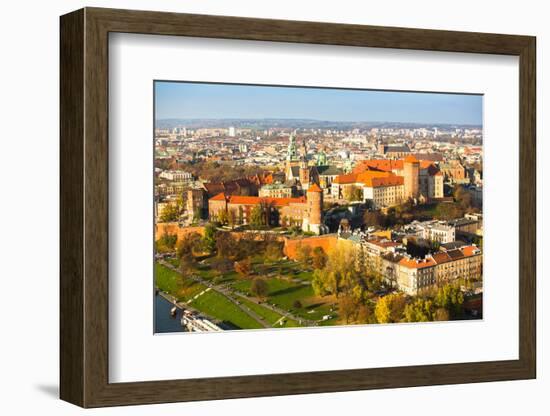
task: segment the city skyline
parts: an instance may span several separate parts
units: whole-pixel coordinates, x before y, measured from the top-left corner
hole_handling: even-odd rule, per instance
[[[200,83],[164,81],[155,81],[155,120],[178,119],[300,119],[337,122],[381,122],[465,125],[482,125],[482,113],[483,99],[482,95],[468,94],[358,90],[327,88]]]

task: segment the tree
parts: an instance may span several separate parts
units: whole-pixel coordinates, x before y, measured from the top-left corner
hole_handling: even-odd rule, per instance
[[[313,274],[312,285],[313,290],[316,295],[322,297],[327,295],[331,293],[328,282],[328,274],[330,273],[322,269],[316,269]]]
[[[416,299],[413,303],[407,304],[404,311],[405,318],[405,322],[426,322],[433,321],[434,317],[434,303],[430,300],[420,299]]]
[[[436,305],[447,310],[452,317],[460,316],[462,312],[462,308],[464,301],[464,296],[460,289],[455,287],[451,285],[446,285],[440,288],[439,288],[435,297],[435,301]]]
[[[178,220],[181,213],[181,205],[176,201],[177,202],[172,202],[167,204],[162,211],[162,212],[159,218],[161,223],[162,222],[173,222]]]
[[[177,244],[176,249],[176,254],[179,259],[182,260],[192,261],[195,254],[203,251],[202,244],[202,239],[200,235],[196,232],[192,232],[184,235],[181,239]]]
[[[295,300],[293,303],[293,308],[298,309],[302,308],[303,305],[302,304],[300,301],[301,300]]]
[[[203,216],[203,209],[200,207],[195,207],[193,211],[193,222],[197,222],[201,220]]]
[[[237,224],[238,219],[237,218],[237,214],[235,210],[231,209],[230,209],[228,213],[228,217],[227,221],[229,226],[233,229]]]
[[[437,308],[434,313],[434,320],[437,321],[446,321],[450,320],[450,315],[447,309],[443,308]]]
[[[348,295],[344,295],[338,299],[338,309],[340,317],[345,324],[349,324],[349,323],[354,321],[357,315],[357,307],[358,307],[357,303],[352,296]]]
[[[314,269],[321,269],[325,268],[327,262],[327,258],[328,258],[324,251],[321,247],[316,247],[313,249],[312,260],[312,264]]]
[[[265,257],[267,261],[272,262],[279,260],[283,255],[282,247],[281,243],[274,241],[272,241],[266,244],[265,253]]]
[[[309,245],[305,245],[301,243],[298,243],[296,247],[296,259],[300,262],[308,265],[311,260],[311,256],[312,250],[310,246]]]
[[[324,269],[318,269],[314,271],[312,283],[313,288],[316,294],[320,296],[331,294],[337,295],[341,292],[351,291],[356,284],[363,278],[358,267],[357,256],[357,251],[352,247],[344,243],[339,243],[329,254]]]
[[[462,186],[458,185],[455,189],[453,195],[456,202],[465,210],[470,209],[472,206],[472,196],[470,192]]]
[[[238,224],[243,224],[244,222],[244,210],[242,206],[240,205],[239,204],[238,210],[238,214],[237,221],[238,219]]]
[[[264,227],[270,224],[270,220],[271,206],[267,202],[262,200],[259,204],[255,205],[250,214],[250,224],[255,227]]]
[[[459,204],[446,202],[442,202],[437,205],[435,211],[435,219],[444,220],[448,220],[462,217],[465,212]]]
[[[369,227],[373,226],[374,227],[381,227],[385,226],[385,219],[384,215],[379,212],[381,211],[365,211],[363,219],[364,220],[364,224]]]
[[[226,210],[222,209],[220,209],[217,213],[217,220],[220,224],[225,225],[228,223],[228,213]]]
[[[251,288],[250,287],[251,292],[261,299],[265,299],[268,293],[268,286],[265,280],[262,278],[257,277],[252,281]]]
[[[237,254],[238,243],[232,236],[230,232],[220,232],[216,234],[216,249],[218,257],[229,259],[235,259]]]
[[[235,271],[242,277],[248,277],[251,273],[252,269],[251,262],[249,258],[234,263]]]
[[[354,185],[352,185],[345,188],[344,189],[343,195],[346,200],[351,202],[356,201],[361,201],[363,198],[363,193],[362,189]]]
[[[379,299],[376,305],[375,312],[376,319],[378,323],[390,323],[399,322],[402,318],[405,306],[406,299],[403,295],[399,294],[389,294]]]
[[[211,223],[208,223],[205,227],[205,229],[203,239],[203,243],[204,249],[210,253],[211,253],[215,250],[216,246],[216,235],[217,229],[215,225]]]
[[[194,270],[193,258],[191,257],[182,257],[180,260],[178,270],[183,279],[182,281],[184,284],[186,278],[191,276]]]
[[[216,260],[212,261],[211,265],[212,269],[216,270],[218,273],[222,274],[227,273],[233,269],[234,267],[233,262],[227,259],[223,258],[217,258]]]
[[[363,304],[358,307],[357,314],[357,323],[362,324],[366,324],[373,323],[374,317],[374,316],[371,309],[367,304]]]
[[[177,235],[168,233],[165,228],[164,232],[156,243],[157,252],[170,252],[174,250],[177,242]]]

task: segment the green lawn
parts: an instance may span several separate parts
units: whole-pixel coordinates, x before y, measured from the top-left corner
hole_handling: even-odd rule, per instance
[[[314,320],[320,320],[325,315],[329,314],[334,315],[330,310],[330,306],[326,303],[322,301],[314,302],[312,300],[315,296],[311,285],[305,285],[276,278],[268,278],[266,280],[268,287],[268,295],[267,302],[273,304],[282,309],[288,311],[305,319]],[[251,279],[244,279],[234,282],[232,287],[246,294],[250,294]],[[302,308],[294,308],[294,302],[298,300],[302,304]]]
[[[330,312],[330,307],[327,302],[316,298],[311,286],[292,281],[298,279],[304,282],[311,281],[313,273],[301,264],[293,261],[282,260],[273,264],[264,262],[261,256],[256,256],[253,260],[254,275],[247,279],[240,278],[236,272],[232,271],[221,275],[210,267],[210,258],[196,268],[196,273],[206,280],[216,279],[216,283],[229,283],[233,289],[250,296],[250,288],[253,278],[257,276],[265,276],[268,287],[268,295],[267,302],[304,319],[313,320],[321,320],[324,315],[336,316],[335,312]],[[222,295],[213,291],[208,291],[195,300],[191,301],[191,306],[214,318],[228,322],[240,328],[247,329],[261,328],[261,325]],[[164,266],[156,263],[156,284],[162,290],[172,294],[182,301],[188,301],[207,287],[190,279],[183,279],[180,274]],[[273,325],[281,318],[280,314],[248,300],[238,297],[237,299],[269,323]],[[285,319],[285,325],[275,327],[293,327],[301,325],[296,321]],[[297,309],[294,305],[299,300],[303,307]],[[321,324],[334,324],[332,319]],[[278,277],[287,275],[289,279]]]
[[[185,279],[178,273],[159,263],[155,263],[155,281],[158,288],[163,291],[171,294],[176,297],[180,301],[187,301],[206,288],[207,287],[190,279]]]
[[[194,308],[199,310],[210,316],[223,321],[228,322],[241,329],[254,329],[263,328],[260,324],[244,312],[236,305],[230,301],[224,296],[212,290],[210,290],[199,297],[190,304]]]
[[[212,290],[205,292],[196,299],[194,297],[207,289],[207,287],[190,279],[183,279],[180,274],[170,269],[163,265],[156,263],[156,283],[160,290],[167,292],[175,296],[181,301],[190,302],[190,306],[212,317],[232,324],[237,327],[244,329],[253,329],[262,328],[262,326],[224,296]]]
[[[279,314],[254,302],[253,302],[241,297],[237,298],[241,303],[260,316],[272,325],[280,321],[282,315]],[[296,327],[300,325],[295,320],[284,318],[284,324],[282,325],[277,324],[275,328]]]

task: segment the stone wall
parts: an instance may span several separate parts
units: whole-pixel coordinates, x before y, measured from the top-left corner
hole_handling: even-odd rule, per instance
[[[313,249],[316,247],[321,247],[327,255],[336,246],[338,239],[337,234],[329,234],[325,235],[312,237],[300,238],[284,238],[284,254],[291,259],[296,259],[297,249],[300,245],[305,246],[305,245],[309,246]]]
[[[177,222],[170,222],[168,223],[157,223],[155,226],[155,241],[159,239],[165,232],[169,234],[176,234],[179,240],[186,234],[190,233],[195,232],[201,235],[204,235],[204,227],[200,226],[192,227],[179,227]]]

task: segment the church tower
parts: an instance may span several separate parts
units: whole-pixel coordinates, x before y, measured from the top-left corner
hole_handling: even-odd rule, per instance
[[[313,232],[319,235],[323,233],[325,227],[324,226],[322,220],[323,192],[320,187],[316,184],[312,184],[307,191],[307,199],[308,219],[307,223],[308,227],[308,231]]]
[[[302,143],[301,156],[299,166],[299,178],[302,190],[307,190],[309,186],[310,182],[310,171],[307,160],[307,147],[304,139]]]
[[[293,166],[297,166],[298,162],[298,153],[295,139],[294,134],[291,134],[289,138],[289,142],[287,150],[286,163],[285,169],[286,179],[292,178],[292,173],[291,171]]]
[[[317,155],[317,166],[324,166],[328,164],[327,161],[327,156],[325,151],[326,149],[324,146],[319,152]]]
[[[293,134],[291,134],[289,138],[289,142],[287,152],[287,161],[294,161],[298,159],[298,155],[296,143],[295,138]]]
[[[410,198],[417,199],[419,196],[419,176],[420,164],[417,158],[409,154],[404,160],[403,166],[404,186],[404,195],[406,199]]]

